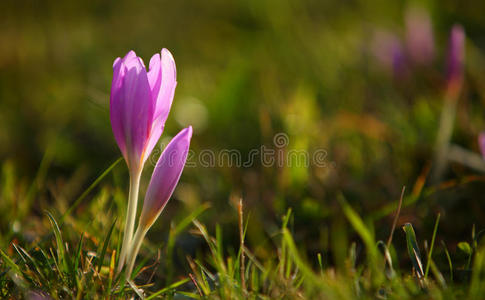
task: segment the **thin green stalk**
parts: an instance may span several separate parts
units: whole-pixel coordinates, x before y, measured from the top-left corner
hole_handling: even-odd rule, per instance
[[[482,270],[485,260],[485,252],[480,250],[476,252],[473,267],[471,281],[469,291],[468,299],[479,299],[483,297],[483,285],[480,281],[480,274],[482,274]]]
[[[449,149],[449,144],[452,136],[454,125],[456,113],[457,103],[457,99],[445,98],[444,105],[441,113],[440,122],[435,148],[436,153],[435,162],[435,169],[433,175],[432,173],[434,181],[438,182],[442,175],[444,171],[447,164],[447,157]]]
[[[453,266],[451,258],[448,250],[444,241],[442,240],[441,242],[444,249],[445,253],[448,263],[450,271],[450,280],[452,284],[453,282]]]
[[[434,246],[436,236],[439,222],[440,218],[440,214],[438,212],[438,215],[435,224],[432,237],[430,248],[428,255],[427,263],[424,277],[427,278],[432,259],[432,254]]]
[[[60,221],[58,222],[61,226],[62,225],[66,217],[70,215],[72,212],[93,189],[100,183],[103,178],[107,176],[116,165],[123,160],[123,157],[120,157],[113,163],[90,185],[74,202],[68,209],[61,217]]]
[[[386,245],[388,249],[389,248],[390,248],[394,232],[399,218],[402,205],[405,191],[406,187],[404,185],[401,192],[400,200],[399,198],[399,200],[397,209],[392,226],[388,240]]]
[[[141,172],[135,173],[130,174],[130,180],[129,195],[127,212],[125,224],[125,228],[123,242],[120,257],[118,264],[118,274],[122,270],[127,256],[131,248],[133,236],[135,222],[137,207],[140,180]]]

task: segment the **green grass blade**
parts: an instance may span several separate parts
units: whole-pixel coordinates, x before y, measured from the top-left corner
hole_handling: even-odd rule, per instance
[[[218,256],[217,251],[217,247],[216,243],[212,240],[207,231],[206,227],[196,219],[195,218],[192,222],[197,228],[202,235],[208,245],[213,256],[217,258]]]
[[[192,222],[192,221],[198,217],[206,210],[210,207],[210,203],[204,203],[191,212],[190,214],[177,224],[173,230],[174,237],[175,236],[177,236],[189,226]]]
[[[443,275],[442,274],[439,270],[435,263],[431,259],[430,263],[433,274],[436,279],[436,280],[440,285],[443,288],[447,288],[447,285]]]
[[[388,246],[387,248],[387,244],[382,241],[378,241],[377,244],[378,249],[380,249],[384,257],[387,264],[387,268],[386,270],[387,274],[386,275],[390,278],[394,277],[395,273],[393,266],[392,261],[391,255]]]
[[[55,146],[52,145],[48,146],[44,154],[34,179],[31,184],[26,195],[25,200],[22,204],[22,208],[27,208],[31,207],[32,203],[35,198],[36,193],[38,193],[39,187],[43,185],[49,168],[51,164],[54,157],[55,151]],[[21,209],[22,213],[26,213],[26,209]]]
[[[367,250],[369,253],[369,258],[371,261],[371,265],[376,265],[372,262],[375,262],[377,255],[374,239],[374,235],[367,227],[363,221],[360,217],[350,205],[345,200],[341,194],[339,200],[342,207],[344,213],[354,229],[359,235],[363,241],[366,246]]]
[[[290,219],[292,213],[292,209],[290,207],[287,211],[287,214],[283,217],[282,228],[287,228],[288,223]]]
[[[174,289],[190,281],[190,278],[185,278],[172,284],[154,293],[148,297],[145,298],[145,300],[149,300],[154,298],[165,293]]]
[[[103,264],[104,259],[109,242],[114,228],[116,223],[116,218],[115,220],[112,224],[105,238],[102,248],[101,253],[97,253],[97,257],[98,257],[97,261],[97,265],[98,273],[99,273]]]
[[[55,266],[60,278],[61,278],[63,281],[65,277],[63,272],[60,266],[59,265],[58,259],[56,259],[56,257],[54,253],[52,248],[49,248],[49,251]]]
[[[117,164],[123,160],[123,157],[120,157],[105,170],[88,188],[80,195],[68,209],[62,216],[60,221],[61,225],[63,223],[65,218],[72,213],[72,212],[81,202],[101,181],[104,177],[106,177]]]
[[[204,211],[210,207],[210,203],[204,203],[198,207],[193,211],[186,217],[176,225],[172,227],[169,232],[169,235],[167,247],[167,257],[169,258],[167,261],[167,281],[170,282],[172,281],[173,273],[173,260],[172,262],[173,252],[177,236],[187,228],[192,222],[194,220],[201,215]]]
[[[26,289],[28,285],[19,266],[5,253],[0,249],[0,256],[5,264],[9,267],[12,273],[8,272],[12,280],[15,284],[17,286],[23,290],[25,290]]]
[[[136,278],[139,274],[139,273],[143,271],[143,270],[147,265],[151,257],[149,256],[142,258],[141,262],[138,263],[134,268],[132,273],[131,278],[132,279]]]
[[[480,230],[475,236],[474,239],[474,246],[476,249],[479,245],[482,237],[485,233],[485,229]]]
[[[406,223],[403,227],[404,232],[405,230],[407,245],[408,253],[415,269],[417,274],[418,278],[422,278],[424,275],[424,273],[421,260],[421,256],[415,233],[413,228],[411,224],[410,223]]]
[[[440,214],[438,214],[434,227],[431,243],[430,248],[428,255],[426,268],[424,277],[427,278],[430,266],[431,265],[432,255],[433,250],[436,236],[439,222],[440,218]]]
[[[180,291],[176,293],[192,299],[200,299],[200,296],[194,293],[188,292],[187,292]]]
[[[481,250],[476,252],[474,256],[473,268],[470,285],[469,290],[469,294],[467,299],[483,299],[484,291],[484,285],[481,279],[483,272],[482,270],[485,263],[485,252],[482,248]]]
[[[27,261],[23,254],[19,249],[16,244],[12,243],[13,248],[15,249],[17,253],[21,258],[24,263],[27,263]]]
[[[108,295],[111,295],[112,290],[112,286],[114,274],[114,271],[116,266],[115,261],[116,263],[116,251],[113,251],[110,260],[109,268],[108,283],[108,287],[107,291],[106,291]]]
[[[63,270],[62,271],[66,273],[72,273],[72,267],[71,262],[68,255],[66,255],[66,251],[60,230],[58,224],[50,212],[46,211],[46,213],[51,223],[51,225],[53,229],[56,241],[57,247],[57,255]]]
[[[254,264],[254,266],[258,269],[263,273],[264,273],[268,272],[266,268],[263,265],[247,247],[244,247],[244,252],[247,257],[248,259],[249,257],[250,262]]]
[[[223,248],[222,233],[222,229],[220,225],[216,223],[216,254],[217,262],[218,262],[217,266],[219,269],[218,271],[222,273],[224,275],[228,274],[227,273],[225,262],[223,256]]]
[[[23,257],[24,255],[31,264],[32,262],[32,264],[43,281],[48,283],[50,282],[46,281],[46,277],[44,273],[36,261],[26,250],[19,246],[16,246],[17,249],[23,253]]]
[[[321,274],[323,274],[324,270],[323,264],[322,261],[322,257],[321,253],[317,253],[317,259]]]
[[[446,257],[448,262],[450,273],[450,282],[453,283],[453,266],[452,262],[451,257],[444,241],[442,240],[441,242],[442,246],[444,249]]]
[[[317,285],[319,281],[318,277],[308,265],[304,262],[299,253],[292,237],[288,229],[284,228],[282,232],[284,241],[288,247],[289,253],[296,266],[300,269],[302,273],[312,284]]]
[[[79,243],[77,249],[74,264],[74,269],[75,271],[78,270],[79,263],[81,255],[83,239],[84,239],[84,231],[81,235]]]
[[[0,255],[2,258],[5,264],[8,266],[15,272],[19,275],[23,274],[22,273],[20,267],[16,264],[15,263],[12,259],[0,249]]]

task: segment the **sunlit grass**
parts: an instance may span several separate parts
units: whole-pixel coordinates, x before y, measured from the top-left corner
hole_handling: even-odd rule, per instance
[[[339,250],[345,253],[345,265],[337,267],[328,258],[328,248],[315,255],[309,255],[304,246],[296,242],[290,226],[294,213],[291,209],[281,218],[280,227],[265,245],[266,255],[257,255],[245,241],[248,227],[251,221],[251,211],[244,212],[243,201],[239,203],[239,208],[231,213],[238,215],[239,227],[227,229],[217,224],[213,233],[198,219],[210,208],[206,203],[172,224],[168,231],[168,242],[161,247],[150,245],[146,248],[162,250],[157,259],[151,249],[139,260],[131,278],[124,278],[124,273],[117,276],[115,271],[121,242],[119,219],[104,220],[108,226],[96,232],[89,232],[92,227],[84,223],[88,231],[80,233],[74,228],[81,226],[59,221],[68,213],[59,214],[57,220],[51,212],[45,211],[38,217],[50,225],[44,236],[37,238],[34,243],[9,237],[17,235],[10,229],[11,233],[2,238],[3,248],[0,254],[0,296],[9,298],[30,297],[35,294],[59,298],[90,299],[114,299],[134,296],[147,299],[163,298],[258,299],[352,299],[359,298],[406,299],[410,298],[459,299],[466,297],[477,300],[484,293],[485,279],[483,272],[485,251],[480,242],[483,231],[476,233],[474,228],[471,241],[462,241],[457,248],[468,256],[464,260],[459,258],[461,253],[448,252],[445,243],[441,241],[445,251],[434,253],[440,217],[436,219],[430,242],[423,242],[416,234],[411,223],[404,224],[404,234],[395,233],[393,238],[389,237],[388,244],[376,239],[373,225],[361,217],[340,194],[340,208],[359,239],[346,242],[351,246]],[[173,261],[178,235],[188,233],[205,241],[205,250],[194,255],[185,254],[184,268],[177,267]],[[227,245],[223,239],[223,230],[236,230],[240,240],[239,245]],[[102,179],[114,168],[112,164],[88,189],[84,196],[102,183]],[[394,241],[405,239],[405,248],[395,248]],[[67,209],[69,213],[74,213],[76,209]],[[423,243],[426,254],[421,253]],[[434,261],[446,261],[439,265]],[[4,201],[3,207],[8,207]]]

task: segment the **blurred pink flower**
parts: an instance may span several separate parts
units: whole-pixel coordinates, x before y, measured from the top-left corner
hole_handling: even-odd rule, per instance
[[[428,12],[424,9],[418,6],[412,6],[406,10],[405,17],[406,32],[405,36],[407,52],[412,63],[420,65],[426,65],[431,63],[434,57],[434,38],[431,20]]]
[[[464,74],[465,45],[465,32],[462,26],[458,25],[454,25],[450,33],[449,43],[448,48],[447,65],[446,72],[446,79],[447,93],[450,98],[456,99],[461,90]]]
[[[371,45],[371,51],[378,63],[390,72],[391,72],[397,77],[402,77],[406,75],[408,71],[407,64],[406,54],[399,38],[394,34],[390,32],[383,30],[377,30],[374,34]]]

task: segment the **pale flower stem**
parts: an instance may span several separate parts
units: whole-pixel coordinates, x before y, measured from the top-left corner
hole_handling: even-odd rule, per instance
[[[124,235],[120,257],[118,264],[118,273],[122,271],[126,258],[131,247],[134,229],[136,215],[138,198],[140,178],[141,176],[141,172],[136,173],[130,174],[130,180],[129,195],[127,212],[125,224],[125,228]]]
[[[137,256],[144,238],[148,230],[146,229],[141,229],[139,225],[134,236],[131,247],[130,251],[128,254],[127,260],[126,279],[130,279],[136,259]]]
[[[441,113],[439,129],[435,147],[435,167],[434,171],[432,175],[432,181],[439,182],[445,170],[446,166],[448,162],[448,158],[450,145],[450,141],[452,136],[456,114],[457,104],[457,99],[445,98],[444,105]]]

